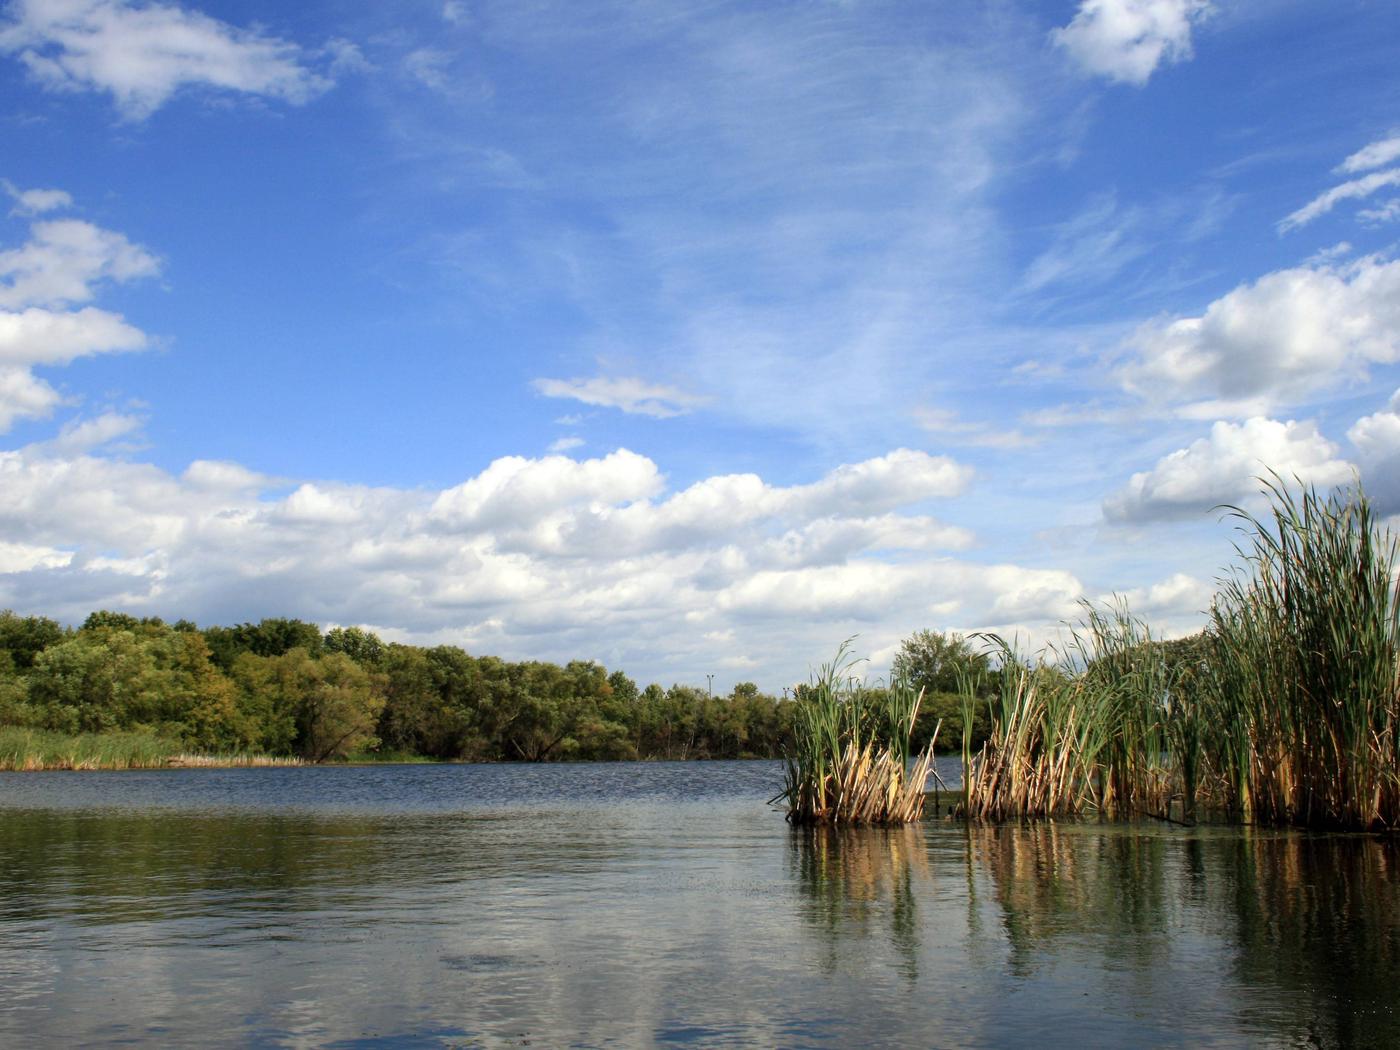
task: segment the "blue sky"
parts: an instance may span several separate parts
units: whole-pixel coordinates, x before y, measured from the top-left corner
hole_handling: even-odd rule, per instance
[[[28,0],[0,8],[0,605],[77,620],[100,606],[222,623],[284,614],[516,658],[597,659],[647,680],[788,685],[852,633],[877,670],[914,629],[1001,630],[1038,644],[1086,598],[1118,594],[1167,634],[1199,625],[1233,538],[1213,506],[1251,499],[1266,468],[1331,487],[1359,475],[1387,515],[1400,511],[1400,3],[1353,0],[1088,0],[1059,3],[648,3],[139,4],[105,0]]]

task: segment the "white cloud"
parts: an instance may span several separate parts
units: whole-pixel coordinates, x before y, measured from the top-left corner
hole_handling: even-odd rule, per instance
[[[1384,514],[1400,512],[1400,390],[1397,390],[1384,409],[1360,419],[1348,430],[1347,437],[1357,449],[1362,469],[1362,482],[1367,492]]]
[[[1400,221],[1400,198],[1392,198],[1373,208],[1363,209],[1357,213],[1357,219],[1365,225],[1374,226]]]
[[[89,419],[70,421],[62,427],[58,436],[43,445],[51,452],[67,456],[83,454],[139,431],[144,421],[139,417],[113,412],[107,412]]]
[[[1370,256],[1345,267],[1301,267],[1274,272],[1249,285],[1243,285],[1210,304],[1203,315],[1145,324],[1129,342],[1134,354],[1118,373],[1126,389],[1152,401],[1219,398],[1237,401],[1254,398],[1257,404],[1305,397],[1339,383],[1364,377],[1369,366],[1400,361],[1400,261],[1384,262]]]
[[[537,392],[547,397],[573,399],[589,405],[616,408],[626,413],[646,415],[656,418],[667,418],[684,414],[704,403],[704,399],[667,386],[655,384],[633,377],[595,377],[591,378],[556,379],[542,378],[534,381],[532,385]]]
[[[1380,189],[1393,186],[1400,186],[1400,167],[1372,173],[1336,186],[1319,195],[1307,204],[1287,216],[1278,223],[1280,232],[1286,232],[1304,225],[1332,210],[1335,205],[1346,200],[1366,198]]]
[[[93,297],[96,285],[103,281],[123,282],[156,274],[159,269],[159,261],[141,246],[132,243],[124,236],[80,220],[64,219],[36,222],[31,227],[29,241],[23,246],[0,253],[0,307],[15,308],[30,305],[62,305],[87,301]]]
[[[453,87],[453,81],[450,75],[453,56],[446,51],[435,48],[419,48],[406,55],[403,61],[406,72],[414,79],[426,87],[439,92],[450,93]]]
[[[127,282],[157,273],[159,265],[155,257],[123,236],[77,220],[34,222],[29,241],[21,247],[0,252],[0,433],[19,419],[47,416],[62,400],[51,386],[31,372],[32,367],[62,365],[91,354],[144,349],[148,342],[146,335],[114,313],[90,306],[75,310],[63,308],[91,299],[105,282]]]
[[[1117,81],[1140,85],[1144,84],[1161,64],[1178,62],[1191,57],[1191,28],[1211,11],[1210,5],[1202,0],[1083,0],[1069,25],[1052,31],[1051,38],[1066,50],[1087,71]]]
[[[73,202],[69,193],[56,189],[37,189],[21,190],[7,180],[1,180],[0,184],[16,203],[10,214],[29,216],[38,215],[50,211],[70,207]]]
[[[1324,488],[1344,484],[1352,479],[1354,466],[1338,457],[1338,448],[1318,432],[1314,423],[1254,418],[1239,424],[1216,422],[1209,435],[1160,459],[1150,471],[1134,474],[1124,489],[1104,502],[1104,515],[1112,521],[1133,522],[1200,516],[1219,505],[1250,503],[1260,487],[1257,479],[1273,472],[1290,481],[1295,477]]]
[[[36,569],[65,569],[72,561],[72,553],[41,545],[15,543],[0,541],[0,575],[26,572]]]
[[[303,65],[297,45],[165,3],[134,4],[120,0],[17,0],[10,8],[11,22],[0,27],[0,52],[17,54],[35,79],[52,90],[95,90],[109,92],[126,118],[144,119],[184,86],[200,86],[249,93],[301,103],[330,86],[330,81]]]
[[[1019,448],[1034,444],[1035,440],[1015,429],[998,428],[988,424],[963,420],[951,409],[925,408],[915,409],[914,417],[917,424],[925,431],[940,435],[953,444],[978,447],[1003,448]]]
[[[1156,634],[1161,624],[1179,621],[1199,623],[1200,615],[1209,608],[1216,588],[1210,583],[1184,573],[1175,573],[1169,577],[1145,587],[1134,588],[1114,594],[1100,596],[1100,603],[1112,603],[1115,598],[1125,601],[1131,613],[1149,623]]]
[[[61,401],[60,395],[48,384],[34,376],[28,368],[0,366],[0,432],[8,431],[17,420],[27,418],[41,418],[47,416]]]
[[[91,306],[77,311],[62,312],[33,308],[13,313],[0,310],[0,364],[23,365],[41,364],[50,365],[66,364],[78,357],[105,352],[139,350],[148,345],[146,336],[117,315]]]
[[[1352,174],[1383,166],[1400,157],[1400,135],[1395,135],[1371,143],[1349,156],[1336,170],[1343,174]]]
[[[856,630],[892,637],[952,616],[972,626],[1061,617],[1083,589],[1068,573],[1003,565],[981,566],[948,557],[974,542],[969,531],[920,512],[918,504],[958,492],[966,476],[951,462],[906,449],[835,469],[805,485],[775,486],[752,474],[707,478],[671,493],[655,463],[625,449],[591,460],[506,457],[456,486],[436,492],[306,481],[285,492],[238,464],[198,462],[177,476],[149,465],[87,454],[81,450],[129,431],[131,420],[110,415],[73,426],[60,440],[0,453],[0,535],[16,548],[0,552],[11,571],[0,575],[0,603],[80,619],[89,609],[112,605],[217,623],[263,615],[296,615],[325,622],[381,624],[414,639],[451,641],[487,651],[554,659],[604,653],[633,672],[677,675],[723,658],[758,661],[768,675],[795,673]]]
[[[431,517],[448,529],[474,528],[506,523],[525,513],[531,521],[549,513],[580,504],[599,502],[611,506],[646,499],[663,489],[663,479],[652,460],[621,448],[603,458],[577,461],[560,455],[537,460],[516,456],[500,458],[474,479],[441,492],[432,503]]]
[[[583,438],[576,436],[563,436],[552,442],[548,447],[548,451],[555,454],[567,452],[582,447],[585,443]]]

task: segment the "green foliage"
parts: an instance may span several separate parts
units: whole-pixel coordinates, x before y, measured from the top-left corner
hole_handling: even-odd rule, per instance
[[[792,706],[763,695],[750,683],[740,684],[728,698],[687,686],[639,688],[627,675],[584,660],[562,666],[541,662],[510,663],[494,657],[473,657],[456,647],[391,645],[361,628],[336,628],[323,637],[314,625],[290,618],[201,629],[186,619],[169,626],[161,620],[105,611],[92,614],[78,631],[66,631],[52,620],[0,613],[0,726],[24,727],[61,734],[148,733],[195,752],[303,757],[311,762],[386,753],[452,760],[527,760],[775,757],[790,733]]]
[[[21,617],[9,610],[0,611],[0,662],[0,672],[9,669],[23,673],[31,668],[37,656],[45,649],[62,641],[66,631],[55,621],[45,617]]]
[[[263,657],[277,657],[299,648],[314,656],[321,652],[323,641],[319,626],[299,620],[284,618],[265,618],[257,624],[245,623],[230,627],[217,626],[208,628],[203,632],[213,660],[222,670],[229,671],[239,656],[245,653]]]
[[[936,694],[959,694],[966,680],[974,683],[979,693],[990,695],[996,688],[991,684],[992,672],[988,655],[978,651],[960,634],[921,630],[903,641],[893,661],[892,676],[907,682],[916,690],[922,689],[927,697]]]
[[[993,707],[991,737],[974,759],[971,747],[964,749],[965,813],[994,819],[1074,813],[1087,808],[1165,815],[1179,802],[1183,821],[1194,820],[1199,802],[1244,822],[1353,830],[1400,827],[1400,601],[1397,597],[1395,540],[1378,528],[1364,494],[1354,491],[1323,496],[1308,487],[1296,495],[1275,478],[1264,487],[1273,507],[1267,520],[1233,510],[1243,524],[1242,567],[1223,584],[1213,603],[1209,631],[1177,642],[1160,643],[1120,604],[1101,609],[1086,605],[1086,616],[1056,665],[1029,670],[1009,649],[1004,651],[1003,695]]]
[[[323,644],[326,651],[342,653],[354,660],[357,664],[370,669],[379,669],[383,663],[388,649],[378,636],[357,627],[348,628],[334,628],[325,635]]]
[[[1208,723],[1225,729],[1208,737],[1205,755],[1218,771],[1230,806],[1245,819],[1338,828],[1395,827],[1400,824],[1400,604],[1396,591],[1397,546],[1394,538],[1379,531],[1369,503],[1360,491],[1324,497],[1309,487],[1295,497],[1276,477],[1266,486],[1273,502],[1271,520],[1261,520],[1234,508],[1248,538],[1241,550],[1244,571],[1227,580],[1213,605],[1204,693]]]

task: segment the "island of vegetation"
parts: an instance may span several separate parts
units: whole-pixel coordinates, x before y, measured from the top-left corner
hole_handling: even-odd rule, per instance
[[[1378,526],[1364,492],[1294,492],[1277,478],[1265,486],[1273,510],[1264,520],[1232,507],[1244,533],[1240,564],[1215,595],[1206,632],[1174,643],[1159,643],[1122,603],[1090,606],[1062,645],[1032,662],[995,635],[985,639],[997,652],[994,697],[987,711],[982,689],[965,679],[964,725],[984,713],[991,726],[981,746],[964,733],[961,814],[967,819],[992,821],[1077,815],[1154,816],[1191,824],[1202,810],[1235,822],[1343,830],[1392,830],[1400,827],[1400,615],[1396,540]],[[903,769],[913,757],[908,703],[868,704],[854,682],[843,698],[830,688],[814,688],[799,698],[799,730],[785,790],[790,820],[800,823],[898,823],[920,816],[920,806],[903,804]],[[913,693],[898,664],[891,697]],[[869,760],[872,754],[896,757],[889,769]]]

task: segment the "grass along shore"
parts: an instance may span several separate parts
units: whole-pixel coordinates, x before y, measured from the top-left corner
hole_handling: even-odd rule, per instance
[[[178,742],[152,734],[133,731],[71,735],[41,730],[13,727],[0,727],[0,771],[85,770],[120,770],[207,767],[291,766],[303,764],[301,759],[252,754],[230,754],[218,755],[190,753]]]

